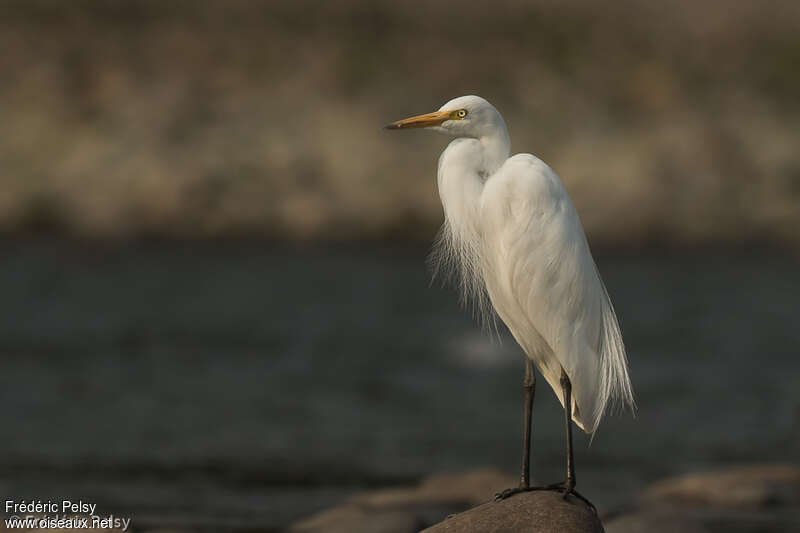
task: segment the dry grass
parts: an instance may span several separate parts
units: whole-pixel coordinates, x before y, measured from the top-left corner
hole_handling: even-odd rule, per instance
[[[800,38],[800,4],[793,0],[761,2],[694,1],[597,3],[589,1],[399,2],[107,2],[25,1],[0,3],[0,229],[56,231],[96,237],[123,237],[144,234],[196,237],[242,234],[304,240],[383,238],[429,239],[441,216],[435,189],[436,158],[445,140],[426,133],[401,135],[381,132],[380,125],[408,114],[433,110],[453,96],[475,92],[493,101],[507,118],[515,151],[532,151],[555,167],[567,184],[594,242],[633,245],[657,242],[680,244],[737,243],[763,239],[776,244],[800,245]]]

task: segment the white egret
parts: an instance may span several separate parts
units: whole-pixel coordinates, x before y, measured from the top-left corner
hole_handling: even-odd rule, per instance
[[[456,269],[465,298],[473,298],[482,312],[490,314],[492,306],[526,354],[523,456],[520,485],[497,495],[501,499],[526,490],[558,489],[589,502],[575,490],[576,481],[573,456],[571,420],[587,433],[594,434],[607,408],[614,400],[634,408],[625,350],[614,308],[596,267],[578,215],[561,179],[547,164],[529,153],[510,156],[510,140],[503,117],[488,101],[477,96],[464,96],[451,100],[435,112],[408,118],[389,124],[386,129],[427,128],[456,137],[441,154],[438,167],[438,189],[446,218],[433,257],[441,267]],[[567,460],[567,479],[562,483],[537,488],[530,485],[530,443],[532,408],[535,391],[534,362],[565,408]]]

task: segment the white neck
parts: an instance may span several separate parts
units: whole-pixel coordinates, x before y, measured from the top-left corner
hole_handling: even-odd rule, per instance
[[[479,138],[459,138],[451,142],[439,159],[438,182],[439,194],[444,209],[445,221],[432,257],[436,271],[455,272],[459,279],[463,298],[473,303],[478,314],[485,319],[490,316],[488,300],[483,279],[482,244],[481,221],[479,215],[480,198],[486,181],[502,166],[509,154],[509,139],[506,130],[502,127],[501,134]]]
[[[510,154],[510,139],[504,123],[491,135],[484,136],[478,139],[483,150],[484,170],[488,177],[500,168],[508,158]]]
[[[510,140],[504,125],[494,130],[493,134],[477,138],[458,138],[451,142],[442,154],[439,161],[438,181],[439,192],[447,222],[452,228],[476,234],[478,229],[475,225],[478,220],[477,211],[479,199],[485,182],[502,166],[509,156]]]
[[[481,225],[479,214],[480,198],[486,181],[502,166],[509,154],[509,138],[504,126],[496,135],[479,138],[458,138],[450,143],[440,157],[438,175],[438,188],[444,211],[445,219],[437,250],[434,255],[437,268],[449,269],[454,267],[462,281],[461,285],[466,299],[476,302],[479,309],[485,308],[485,293],[482,276]]]

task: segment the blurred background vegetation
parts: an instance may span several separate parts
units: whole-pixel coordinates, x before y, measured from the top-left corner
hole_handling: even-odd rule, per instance
[[[7,235],[41,233],[97,238],[253,236],[292,241],[393,240],[424,242],[431,238],[442,217],[435,188],[436,159],[446,140],[426,133],[392,134],[380,130],[384,122],[435,109],[454,96],[473,93],[489,98],[505,115],[515,151],[533,152],[552,165],[566,182],[594,245],[693,245],[758,243],[795,247],[800,245],[800,4],[795,0],[622,2],[496,0],[492,2],[356,1],[319,2],[195,1],[5,1],[0,6],[0,231]]]

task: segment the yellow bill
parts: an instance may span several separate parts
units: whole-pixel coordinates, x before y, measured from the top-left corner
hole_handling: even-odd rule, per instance
[[[441,125],[444,121],[456,118],[455,115],[456,111],[439,111],[435,112],[414,116],[385,125],[385,129],[397,129],[420,128],[435,126]]]

